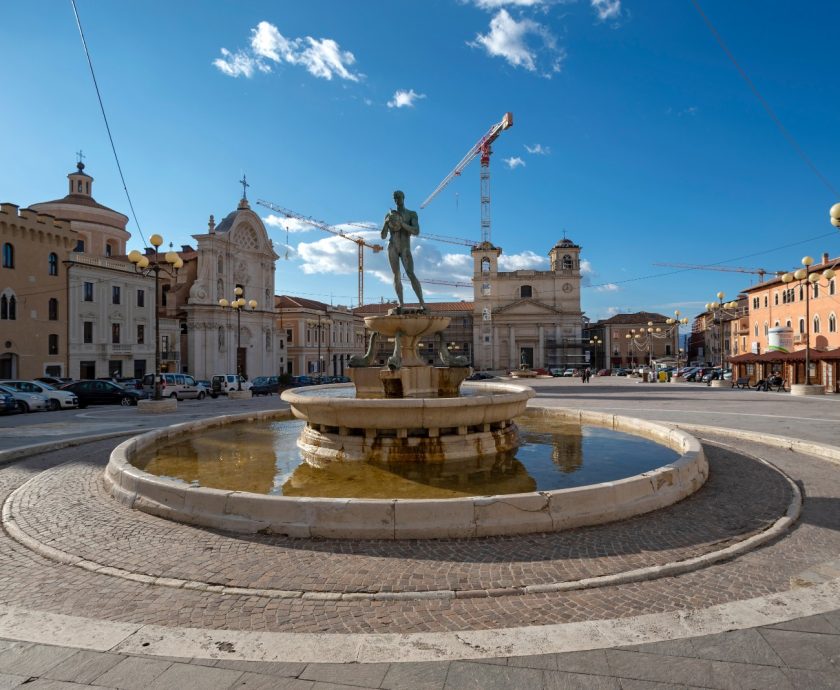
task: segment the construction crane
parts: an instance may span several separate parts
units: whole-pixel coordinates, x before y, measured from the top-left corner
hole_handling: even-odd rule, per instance
[[[481,233],[482,243],[490,243],[491,233],[490,198],[490,173],[489,166],[493,143],[503,131],[513,126],[513,113],[507,112],[499,123],[494,124],[468,152],[456,166],[420,206],[420,208],[424,208],[456,177],[460,174],[473,159],[480,155],[481,168],[480,179],[481,225]]]
[[[417,239],[426,239],[430,240],[473,247],[477,246],[479,243],[473,240],[456,237],[431,234],[431,233],[422,232]],[[375,230],[379,231],[382,228],[372,223],[367,223],[347,222],[346,225],[357,227],[368,230]]]
[[[420,284],[443,285],[457,287],[465,287],[472,288],[473,286],[472,282],[467,282],[451,281],[435,279],[419,279]],[[402,281],[405,282],[409,280],[406,274],[401,274]]]
[[[364,305],[364,248],[366,247],[377,253],[383,250],[383,245],[369,243],[362,238],[345,232],[322,221],[302,215],[271,202],[258,199],[257,204],[263,206],[290,218],[294,218],[330,233],[348,240],[356,244],[358,249],[358,306]]]
[[[654,263],[653,265],[657,266],[678,268],[692,270],[709,270],[729,272],[736,272],[754,274],[759,275],[759,282],[764,282],[765,276],[769,273],[776,275],[781,275],[785,271],[768,271],[762,268],[751,269],[747,268],[709,265],[698,265],[679,263]]]

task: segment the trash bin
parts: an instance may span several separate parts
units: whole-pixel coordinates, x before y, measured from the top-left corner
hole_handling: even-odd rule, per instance
[[[649,373],[647,372],[643,372],[642,375],[643,382],[645,382],[645,383],[649,382]]]
[[[660,371],[658,375],[659,381],[660,382],[667,382],[668,378],[668,374],[664,371]]]

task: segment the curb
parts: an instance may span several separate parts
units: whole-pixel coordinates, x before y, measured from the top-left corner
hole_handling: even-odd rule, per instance
[[[55,441],[18,447],[0,452],[0,466],[4,466],[22,458],[84,444],[117,437],[138,434],[137,429],[110,432]]]

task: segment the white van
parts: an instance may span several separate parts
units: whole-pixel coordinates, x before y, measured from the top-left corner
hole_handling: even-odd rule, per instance
[[[214,375],[211,380],[211,389],[209,393],[214,399],[219,395],[225,395],[232,391],[243,390],[243,391],[251,389],[252,384],[241,376],[232,374],[226,375]]]
[[[180,400],[190,398],[202,400],[206,397],[207,392],[204,386],[198,383],[192,376],[184,374],[166,373],[157,375],[160,381],[161,391],[161,397],[166,398],[174,398]],[[152,374],[146,374],[142,380],[143,391],[147,391],[150,397],[154,397],[154,380]]]

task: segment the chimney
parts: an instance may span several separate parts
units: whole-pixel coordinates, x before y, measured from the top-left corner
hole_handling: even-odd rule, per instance
[[[828,264],[829,260],[829,254],[828,252],[824,252],[822,256],[822,264]]]

